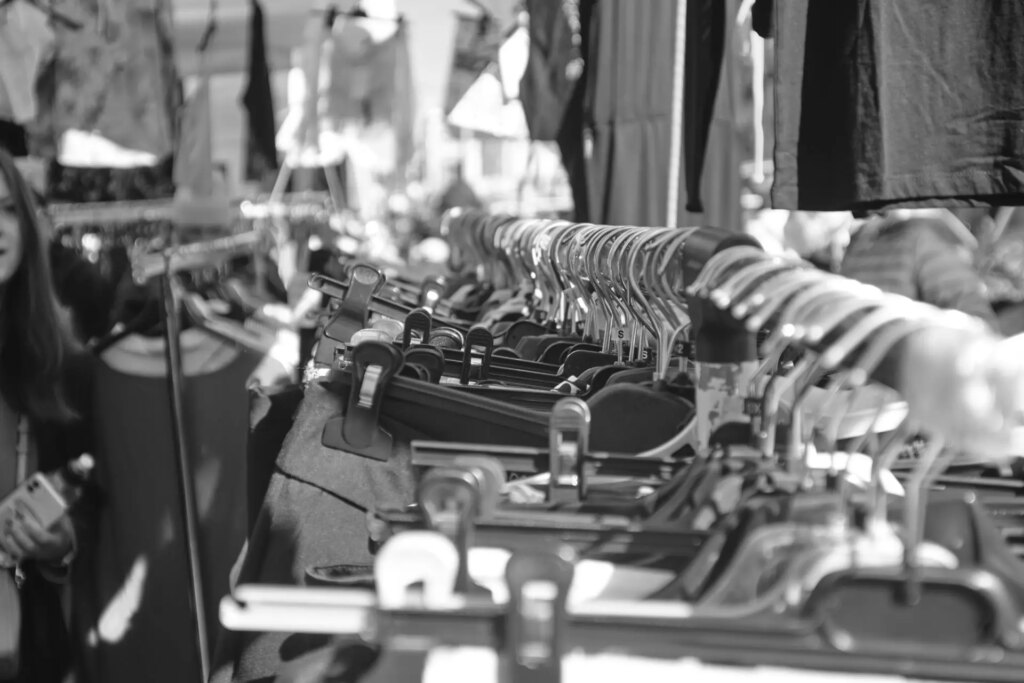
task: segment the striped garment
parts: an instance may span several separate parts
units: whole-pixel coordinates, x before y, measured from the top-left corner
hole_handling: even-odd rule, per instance
[[[840,271],[842,275],[876,286],[885,291],[905,296],[944,308],[956,309],[983,319],[995,328],[995,316],[987,298],[985,286],[960,246],[947,236],[945,227],[927,219],[911,219],[877,227],[866,226],[855,234],[845,255]]]

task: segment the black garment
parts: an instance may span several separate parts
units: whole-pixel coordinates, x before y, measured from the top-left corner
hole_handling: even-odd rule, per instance
[[[342,412],[342,400],[316,383],[307,387],[292,428],[286,438],[252,534],[239,575],[239,583],[307,584],[309,569],[343,564],[368,570],[373,566],[366,512],[379,507],[401,507],[413,501],[414,485],[410,462],[409,437],[396,422],[388,426],[395,439],[395,449],[388,463],[325,447],[321,443],[324,422]],[[278,672],[282,664],[325,644],[327,636],[222,632],[214,659],[213,681],[265,681]]]
[[[1024,4],[1016,0],[789,0],[776,3],[776,114],[775,183],[771,198],[775,208],[818,210],[864,210],[896,205],[945,206],[1024,203],[1024,62]]]
[[[139,200],[172,198],[174,194],[173,175],[173,160],[169,157],[153,167],[123,168],[88,168],[64,166],[55,161],[49,165],[47,183],[47,194],[49,199],[55,201],[78,202],[129,201]]]
[[[22,617],[20,671],[15,683],[60,683],[71,666],[76,666],[80,654],[75,650],[61,602],[61,588],[41,575],[31,564],[25,565],[26,581],[21,590]],[[74,421],[60,424],[33,420],[31,426],[37,447],[39,471],[52,471],[85,452],[95,453],[91,403],[94,359],[86,354],[75,354],[66,361],[63,382],[66,399],[78,416]],[[87,486],[71,514],[77,537],[78,548],[77,567],[89,554],[95,542],[95,520],[100,499],[95,484]],[[72,624],[82,616],[82,603],[79,599],[80,573],[74,570],[71,574],[73,600],[71,612]]]
[[[579,85],[573,89],[557,138],[557,141],[564,166],[568,176],[574,204],[573,219],[578,222],[590,222],[589,200],[587,178],[586,148],[584,130],[585,88]],[[585,56],[589,51],[591,21],[597,0],[579,0],[581,32],[581,52]],[[584,68],[578,83],[585,83],[587,76],[587,64],[583,60]]]
[[[24,157],[28,155],[27,138],[26,131],[24,127],[16,123],[4,120],[0,120],[0,148],[5,150],[14,157]]]
[[[701,195],[701,183],[710,127],[719,85],[722,63],[725,34],[726,8],[727,3],[723,0],[689,0],[686,5],[687,9],[684,90],[684,161],[686,178],[687,200],[686,211],[700,213],[704,211]]]
[[[774,37],[774,0],[755,0],[751,13],[752,28],[756,32],[763,38],[768,39]]]
[[[190,591],[166,377],[129,374],[99,362],[96,380],[98,475],[104,483],[104,506],[97,521],[98,533],[90,557],[77,568],[82,576],[81,599],[90,601],[76,636],[84,642],[109,607],[107,631],[117,637],[92,638],[86,656],[86,682],[99,683],[123,681],[174,682],[198,680],[200,676],[189,597]],[[212,642],[219,628],[217,605],[228,590],[229,573],[249,530],[245,513],[247,408],[246,380],[262,358],[254,353],[240,353],[229,364],[214,371],[186,376],[184,390],[185,424],[199,516],[199,543],[208,633]]]
[[[103,336],[113,327],[112,313],[115,301],[115,284],[106,278],[99,268],[73,249],[67,247],[58,242],[52,242],[50,248],[50,254],[54,285],[59,303],[71,311],[75,335],[82,342]]]
[[[279,167],[275,138],[277,129],[275,119],[273,98],[267,61],[263,11],[259,0],[251,0],[249,47],[248,82],[242,100],[248,115],[248,124],[246,166],[246,178],[251,181],[265,178],[269,171],[276,171]]]
[[[249,386],[250,429],[247,444],[247,506],[250,530],[255,523],[264,499],[268,485],[274,470],[276,460],[285,439],[292,426],[294,418],[303,397],[302,385],[290,385],[281,388],[271,389],[257,384]]]
[[[584,57],[588,52],[589,30],[595,0],[580,0],[574,3],[550,2],[543,0],[528,0],[530,47],[528,62],[520,84],[520,97],[532,140],[557,141],[573,195],[575,221],[587,222],[589,213],[584,152],[584,85],[586,81],[586,62]]]

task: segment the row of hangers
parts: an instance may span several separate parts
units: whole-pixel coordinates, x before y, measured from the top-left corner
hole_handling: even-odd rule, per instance
[[[335,299],[314,359],[324,368],[317,377],[347,400],[346,417],[324,426],[324,443],[364,457],[389,458],[390,447],[379,420],[389,404],[459,410],[503,435],[528,432],[532,438],[474,444],[432,441],[413,442],[413,465],[425,467],[414,508],[378,511],[377,591],[241,586],[220,607],[226,628],[365,634],[386,650],[486,643],[505,653],[513,680],[560,681],[560,657],[573,647],[725,661],[977,680],[1015,680],[1024,661],[1021,621],[1024,574],[1002,539],[991,540],[991,521],[970,498],[929,495],[948,464],[963,449],[999,458],[1018,449],[1016,395],[1007,389],[1020,379],[994,370],[1016,368],[1007,345],[976,320],[894,296],[762,251],[749,238],[705,229],[676,230],[587,225],[456,212],[445,220],[455,264],[494,291],[494,307],[471,326],[435,313],[441,305],[454,312],[459,304],[424,285],[413,308],[409,283],[386,294],[382,273],[365,263],[350,267],[348,284],[315,279],[311,285]],[[591,431],[603,425],[586,401],[550,390],[573,377],[564,367],[575,352],[622,373],[639,371],[657,388],[689,379],[697,417],[656,446],[626,455],[592,448]],[[649,601],[568,603],[572,574],[584,561],[640,557],[684,568]],[[535,334],[574,337],[597,348],[567,348],[558,365],[499,354],[517,326]],[[477,596],[472,557],[480,544],[508,549],[505,603]],[[501,387],[480,387],[496,369],[509,385],[547,375],[559,381],[535,392],[555,396],[544,413],[514,411]],[[458,375],[458,384],[436,386],[406,368],[420,364],[440,357],[439,374]],[[901,482],[888,473],[914,435],[924,438]],[[544,472],[544,487],[509,505],[523,489],[506,475]],[[463,335],[453,347],[426,349],[435,326]],[[878,380],[902,393],[868,395],[866,418],[847,419]],[[609,497],[602,490],[609,479],[631,478],[630,496]],[[944,418],[952,410],[971,416],[979,402],[989,411],[977,421]],[[934,395],[942,386],[954,389],[936,412]],[[965,371],[986,370],[964,393]],[[464,401],[458,393],[482,388],[490,393]],[[389,333],[379,317],[406,321]],[[619,414],[625,429],[631,424],[625,404]],[[423,583],[417,598],[405,589]],[[371,341],[352,343],[370,331]]]

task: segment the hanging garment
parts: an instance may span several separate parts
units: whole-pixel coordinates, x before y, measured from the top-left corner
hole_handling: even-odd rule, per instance
[[[899,205],[950,206],[1021,203],[1024,199],[1024,91],[1018,86],[1024,79],[1024,5],[1013,0],[958,0],[895,2],[876,0],[842,0],[835,2],[795,1],[775,2],[775,43],[777,72],[775,177],[771,203],[776,208],[819,210],[867,210]]]
[[[250,429],[247,444],[247,507],[250,528],[254,527],[275,467],[276,459],[291,428],[303,397],[302,385],[293,384],[277,388],[269,388],[261,384],[250,384],[249,389],[250,415]]]
[[[267,60],[263,9],[259,0],[251,0],[250,5],[248,80],[242,99],[248,117],[245,177],[249,180],[257,180],[278,169],[279,165],[275,142],[276,128],[274,103]]]
[[[392,172],[408,161],[412,153],[414,103],[407,43],[407,31],[404,25],[390,19],[367,19],[368,25],[383,25],[392,29],[386,37],[376,36],[358,20],[345,17],[339,19],[330,38],[321,48],[316,112],[306,112],[307,72],[302,68],[293,68],[289,75],[288,92],[288,112],[276,136],[277,148],[286,154],[302,153],[302,166],[322,166],[340,163],[345,158],[352,159],[358,167],[384,174]],[[306,120],[313,113],[319,118],[313,125],[319,125],[319,150],[305,150],[306,140],[303,136]],[[297,50],[293,63],[301,64],[310,57],[307,49]]]
[[[186,103],[182,118],[182,132],[173,163],[173,178],[177,192],[190,199],[209,198],[214,195],[213,145],[212,136],[212,109],[210,95],[210,76],[203,73],[199,78],[198,86]]]
[[[54,44],[54,34],[49,25],[48,17],[39,9],[25,2],[14,1],[0,9],[0,120],[22,124],[33,120],[38,116],[35,82],[44,62],[49,56]]]
[[[684,99],[684,163],[687,193],[687,212],[701,215],[700,223],[731,231],[742,231],[743,215],[740,204],[742,151],[737,121],[744,101],[742,72],[744,68],[740,59],[743,38],[734,19],[739,11],[740,0],[727,0],[700,8],[700,25],[687,20],[687,50],[696,43],[693,49],[711,56],[717,54],[720,64],[713,82],[704,81],[700,70],[691,73],[688,58]],[[709,101],[712,105],[709,116],[700,112],[705,110]],[[720,26],[721,39],[712,33]],[[703,125],[690,126],[692,121],[704,121]],[[701,5],[687,3],[691,10]],[[679,221],[677,225],[694,225]]]
[[[90,681],[195,681],[200,675],[189,600],[190,588],[162,342],[130,337],[104,354],[96,379],[98,477],[107,485],[92,562],[80,569],[88,573],[87,596],[95,608],[79,622],[81,642],[88,644],[86,663]],[[248,533],[245,506],[247,410],[245,380],[261,358],[253,353],[240,351],[195,329],[183,333],[183,355],[185,423],[199,515],[201,561],[208,632],[212,641],[218,629],[217,603],[227,592],[230,569]]]
[[[0,120],[0,148],[6,151],[12,156],[17,158],[28,156],[28,147],[27,134],[25,128],[21,125],[5,120]]]
[[[73,166],[65,166],[55,161],[49,164],[47,176],[47,196],[53,201],[76,202],[127,201],[166,198],[174,196],[173,173],[173,162],[170,156],[157,165],[128,168],[104,168]]]
[[[467,11],[457,13],[454,39],[452,43],[454,47],[449,74],[444,111],[445,115],[450,114],[458,103],[488,66],[498,59],[499,50],[505,33],[500,24],[487,15]]]
[[[396,447],[387,463],[328,448],[320,444],[325,421],[342,413],[342,400],[317,384],[308,385],[291,429],[283,445],[240,569],[238,583],[252,582],[303,585],[308,582],[307,572],[314,568],[346,566],[364,573],[373,565],[366,514],[378,506],[400,507],[413,502],[414,486],[407,435],[392,429]],[[215,655],[213,681],[256,681],[275,674],[285,661],[324,644],[326,638],[281,634],[250,634],[224,633]]]
[[[590,220],[606,224],[667,225],[668,181],[672,148],[673,98],[676,94],[674,63],[664,57],[675,52],[677,9],[685,5],[674,0],[654,0],[639,4],[622,0],[599,3],[590,22],[585,104],[585,144]],[[738,166],[731,171],[734,178],[723,188],[718,172],[708,174],[700,180],[701,193],[708,207],[703,215],[685,211],[685,201],[680,201],[676,225],[714,224],[729,228],[731,207],[739,202]],[[709,139],[706,157],[731,154],[728,147],[735,144],[735,132],[727,133],[720,148]],[[687,100],[684,92],[683,109],[685,121],[708,107],[708,98]],[[690,163],[680,165],[678,196],[686,197],[688,168],[698,169],[696,155]],[[686,149],[684,135],[679,136],[683,159],[699,149],[699,144]],[[697,32],[700,40],[711,40],[714,34]]]
[[[520,98],[532,140],[557,141],[572,192],[574,204],[574,220],[587,221],[588,207],[583,138],[583,88],[586,63],[583,57],[587,50],[589,21],[593,10],[593,0],[577,0],[559,3],[532,0],[526,4],[529,15],[530,45],[528,63],[520,84]]]
[[[687,180],[687,211],[698,213],[704,212],[700,194],[700,184],[707,147],[707,135],[715,109],[716,98],[722,66],[726,28],[726,4],[720,0],[686,0],[686,26],[684,100],[687,106],[684,118],[685,171]]]
[[[103,0],[87,5],[69,0],[61,0],[54,7],[80,20],[86,27],[76,31],[57,26],[55,57],[43,72],[37,85],[40,101],[39,117],[32,126],[32,153],[57,159],[67,165],[91,167],[116,167],[152,165],[174,152],[177,82],[171,39],[171,5],[167,0]]]
[[[580,3],[553,3],[540,0],[532,0],[526,3],[529,14],[529,55],[526,69],[521,80],[520,95],[531,139],[551,141],[557,138],[582,74],[583,56],[580,43],[582,38],[577,8],[575,19],[568,16],[570,10],[566,8]]]

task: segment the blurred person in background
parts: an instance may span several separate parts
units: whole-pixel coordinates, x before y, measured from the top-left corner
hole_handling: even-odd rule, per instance
[[[58,305],[49,256],[47,228],[29,186],[9,154],[0,149],[0,497],[6,496],[22,478],[35,472],[51,472],[85,452],[93,453],[90,412],[92,358],[74,340],[69,315]],[[94,497],[89,494],[50,528],[44,528],[27,507],[21,507],[0,527],[0,629],[3,645],[18,651],[0,651],[0,661],[10,665],[17,658],[17,673],[8,672],[5,680],[21,683],[55,683],[64,680],[73,658],[73,649],[62,601],[62,585],[69,580],[71,561],[88,549]]]
[[[819,267],[879,288],[884,291],[904,296],[943,308],[954,309],[983,319],[997,330],[998,325],[982,279],[974,264],[977,242],[963,223],[948,210],[898,210],[856,221],[850,213],[792,211],[783,229],[785,246]]]
[[[980,243],[978,261],[982,278],[987,288],[988,297],[996,314],[1001,332],[1008,337],[1024,333],[1024,211],[1017,207],[1002,207],[968,217]]]
[[[977,243],[967,228],[956,216],[944,210],[891,211],[886,215],[869,219],[853,232],[840,269],[840,274],[877,287],[885,291],[901,295],[943,308],[958,310],[985,320],[994,330],[999,328],[982,279],[973,262]]]

